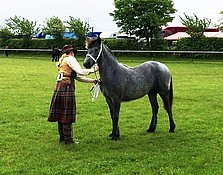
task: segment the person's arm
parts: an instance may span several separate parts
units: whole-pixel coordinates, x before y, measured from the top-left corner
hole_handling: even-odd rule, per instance
[[[76,59],[72,57],[66,57],[66,61],[67,63],[71,68],[72,69],[78,74],[84,76],[91,74],[89,73],[93,73],[95,72],[94,69],[82,69],[80,65]]]
[[[88,78],[84,76],[81,76],[77,74],[76,80],[82,82],[90,83],[94,83],[97,81],[94,79]]]

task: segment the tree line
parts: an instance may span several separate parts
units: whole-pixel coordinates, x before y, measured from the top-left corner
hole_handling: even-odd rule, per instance
[[[6,26],[0,28],[0,39],[1,37],[3,43],[7,43],[9,39],[10,39],[15,35],[20,35],[24,41],[28,45],[31,39],[34,34],[38,34],[39,32],[43,32],[44,34],[48,34],[54,37],[54,39],[58,41],[62,41],[63,40],[63,36],[65,31],[69,31],[71,33],[75,33],[75,34],[79,40],[83,42],[86,33],[89,32],[90,28],[89,24],[80,20],[81,19],[75,19],[74,17],[70,16],[68,21],[63,21],[58,17],[54,16],[44,21],[45,25],[42,28],[38,27],[36,22],[32,21],[20,16],[15,16],[13,17],[9,17],[11,18],[5,20],[6,22]]]

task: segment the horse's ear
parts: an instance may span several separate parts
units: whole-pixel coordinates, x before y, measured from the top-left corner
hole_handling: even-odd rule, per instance
[[[93,43],[94,40],[95,42],[95,39],[90,37],[86,37],[85,41],[85,45],[86,49],[90,47],[89,46]]]
[[[98,37],[97,39],[100,45],[102,42],[102,40],[98,35]]]
[[[102,42],[101,38],[97,35],[98,36],[89,37],[87,36],[85,40],[85,46],[87,50],[89,47],[93,47],[91,46],[96,44],[97,45],[98,44],[99,46]]]
[[[107,41],[105,40],[101,40],[102,44],[107,44]]]

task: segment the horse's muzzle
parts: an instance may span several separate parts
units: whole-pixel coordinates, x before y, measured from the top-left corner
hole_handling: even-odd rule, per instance
[[[90,69],[92,66],[91,60],[86,57],[83,63],[83,66],[88,69]]]

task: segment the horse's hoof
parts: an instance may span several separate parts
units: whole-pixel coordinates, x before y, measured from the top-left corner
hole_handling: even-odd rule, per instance
[[[108,136],[111,137],[113,136],[113,133],[112,133]]]
[[[175,131],[170,129],[169,132],[170,133],[175,133]]]
[[[155,132],[156,128],[156,125],[150,125],[148,130],[147,131],[148,133]]]
[[[174,131],[176,126],[174,124],[171,128],[170,126],[169,133],[174,133],[176,131]]]
[[[118,141],[120,139],[116,137],[112,137],[111,140],[116,141]]]
[[[156,128],[150,128],[146,131],[149,133],[155,132]]]

